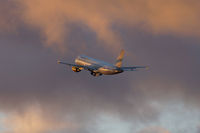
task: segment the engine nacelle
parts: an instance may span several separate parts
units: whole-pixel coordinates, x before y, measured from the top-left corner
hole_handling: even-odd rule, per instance
[[[84,68],[81,68],[73,66],[72,69],[74,72],[79,72]]]

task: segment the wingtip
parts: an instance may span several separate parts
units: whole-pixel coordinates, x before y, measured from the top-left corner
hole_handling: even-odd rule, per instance
[[[147,66],[146,65],[145,70],[149,70],[149,66]]]
[[[57,64],[60,64],[62,62],[59,60],[58,59]]]

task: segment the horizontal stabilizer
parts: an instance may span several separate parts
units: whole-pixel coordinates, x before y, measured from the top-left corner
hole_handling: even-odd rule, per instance
[[[150,69],[149,68],[148,66],[134,66],[132,67],[121,67],[122,70],[127,71],[136,71],[137,69],[144,68],[146,70]]]

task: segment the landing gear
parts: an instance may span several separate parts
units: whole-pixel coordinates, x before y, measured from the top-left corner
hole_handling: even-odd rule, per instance
[[[91,75],[96,76],[101,76],[103,74],[99,73],[91,72]]]
[[[96,76],[96,73],[92,72],[91,71],[91,75]]]

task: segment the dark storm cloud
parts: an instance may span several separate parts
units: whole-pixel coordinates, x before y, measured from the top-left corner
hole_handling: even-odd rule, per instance
[[[161,109],[157,108],[151,105],[151,101],[160,101],[163,105],[180,99],[189,105],[194,104],[197,108],[199,99],[198,90],[199,82],[198,84],[199,74],[198,67],[199,63],[196,57],[198,54],[198,41],[194,41],[189,38],[184,38],[168,36],[153,36],[149,34],[137,35],[133,38],[128,36],[134,33],[126,33],[130,41],[126,41],[125,48],[129,52],[133,51],[133,56],[126,56],[125,61],[125,65],[138,64],[148,64],[152,68],[148,71],[142,71],[130,73],[124,73],[120,75],[112,76],[106,76],[95,78],[91,76],[88,72],[75,73],[61,65],[56,65],[56,60],[61,57],[72,62],[75,54],[66,54],[61,56],[53,52],[49,49],[46,49],[40,45],[39,38],[35,33],[25,33],[28,31],[21,31],[23,32],[15,36],[1,38],[1,62],[4,62],[1,66],[1,94],[0,98],[1,110],[12,112],[18,111],[22,113],[26,111],[25,116],[32,118],[32,115],[41,116],[51,115],[52,119],[59,119],[57,123],[61,122],[64,116],[70,115],[73,118],[72,127],[86,129],[86,124],[95,119],[99,112],[116,113],[124,119],[131,121],[138,119],[144,123],[158,119]],[[98,48],[94,46],[90,51],[83,51],[91,56],[98,57],[105,60],[112,61],[111,57],[114,59],[110,54],[105,52],[101,48],[101,51],[94,52],[92,51]],[[37,111],[30,112],[28,108],[36,104],[40,104],[35,108],[41,108],[45,114],[37,114]],[[45,116],[41,121],[41,123],[46,122]],[[49,126],[53,127],[51,122],[49,125],[45,125],[44,128]],[[71,46],[73,50],[77,46]],[[109,59],[105,57],[110,55]],[[20,119],[25,117],[16,117]],[[106,56],[102,55],[103,51]],[[133,40],[134,45],[131,44]],[[187,69],[192,67],[194,69]],[[78,50],[75,51],[79,54]],[[71,43],[73,44],[73,39]],[[36,112],[36,114],[31,113]]]
[[[128,113],[131,108],[129,104],[124,99],[126,93],[127,92],[123,90],[127,88],[123,85],[119,85],[117,87],[111,83],[115,81],[119,83],[119,79],[113,80],[109,78],[107,82],[102,78],[98,79],[94,79],[87,73],[80,75],[73,73],[61,66],[57,66],[56,61],[56,54],[49,55],[48,51],[44,50],[41,50],[33,45],[28,45],[21,47],[12,47],[4,46],[9,42],[5,43],[4,41],[4,45],[0,48],[10,52],[0,56],[4,59],[0,60],[5,63],[4,64],[1,69],[1,94],[0,98],[1,104],[1,110],[7,112],[13,112],[18,111],[22,113],[25,112],[25,116],[32,118],[35,114],[36,113],[38,117],[42,117],[40,115],[38,116],[37,111],[29,112],[28,108],[36,103],[38,103],[45,113],[45,115],[50,115],[55,119],[62,118],[62,116],[69,115],[77,120],[79,125],[83,122],[88,121],[94,117],[95,117],[96,112],[106,111],[104,112],[112,112],[113,109],[122,113],[124,112]],[[15,116],[19,119],[23,119],[25,117],[21,117]],[[37,123],[38,122],[33,119],[33,122]],[[18,41],[12,42],[10,43],[15,43]],[[41,120],[42,123],[46,121]],[[87,77],[87,79],[83,78]],[[142,101],[139,103],[143,103]]]
[[[170,6],[176,14],[168,13],[163,8],[162,1],[154,5],[155,2],[150,3],[151,10],[157,7],[153,14],[158,10],[165,12],[145,19],[155,33],[145,32],[131,24],[132,18],[129,23],[129,17],[135,16],[130,15],[124,16],[129,28],[122,23],[113,26],[120,38],[108,27],[112,25],[110,21],[101,27],[97,28],[103,22],[108,21],[105,16],[110,5],[109,2],[104,13],[98,10],[94,12],[98,22],[87,27],[82,23],[90,24],[90,11],[86,10],[83,3],[71,3],[72,7],[65,11],[65,4],[61,5],[62,1],[50,1],[50,5],[46,5],[46,1],[25,1],[21,0],[25,8],[23,13],[26,25],[20,23],[15,33],[11,34],[1,34],[0,39],[0,58],[1,62],[0,69],[0,110],[8,115],[5,125],[12,128],[10,132],[21,133],[26,132],[30,130],[34,133],[39,133],[55,131],[62,132],[66,131],[77,132],[94,132],[88,126],[95,122],[99,114],[115,114],[122,119],[130,122],[139,121],[142,123],[150,123],[159,119],[164,107],[160,107],[161,105],[180,104],[180,102],[191,108],[199,108],[199,68],[200,64],[199,59],[199,51],[200,47],[198,39],[190,37],[182,36],[182,32],[191,35],[199,36],[197,30],[199,25],[195,25],[198,21],[197,13],[194,4],[187,5],[187,1],[182,1],[176,0],[174,5],[177,10]],[[124,61],[124,65],[150,65],[150,71],[144,71],[125,73],[119,75],[111,76],[93,77],[87,72],[74,73],[70,69],[64,66],[56,64],[56,59],[64,59],[69,62],[73,62],[74,57],[80,54],[84,54],[114,63],[115,57],[110,53],[112,49],[105,50],[101,45],[112,42],[110,46],[118,48],[119,44],[112,43],[119,39],[123,41],[123,46],[127,53]],[[80,24],[78,21],[70,25],[71,32],[66,35],[69,39],[63,38],[63,28],[66,17],[50,21],[53,14],[49,14],[49,10],[58,14],[63,14],[70,17],[74,21],[72,14],[77,10],[71,10],[78,5],[80,12],[85,11],[84,17]],[[43,39],[38,32],[38,28],[49,40],[48,45],[53,43],[56,49],[58,43],[67,44],[68,52],[60,54],[59,53],[43,46]],[[183,20],[188,19],[181,17],[176,18],[176,15],[180,17],[182,7],[184,12],[189,11],[194,14],[194,21],[186,21],[184,25],[191,26],[193,24],[196,30],[193,31],[181,29]],[[19,14],[13,15],[12,11],[6,16],[1,11],[1,22],[8,24],[10,17],[8,15],[14,16],[21,21],[22,19]],[[98,9],[102,9],[106,2],[98,2],[94,5]],[[129,6],[129,1],[122,2],[118,1],[117,5]],[[2,5],[6,8],[11,9],[9,3],[3,1]],[[165,19],[169,21],[162,21],[162,14],[174,19]],[[100,42],[93,31],[107,42]],[[135,1],[138,8],[143,7],[140,2]],[[62,9],[57,11],[58,8],[53,8],[54,4]],[[75,20],[82,16],[76,13]],[[112,12],[119,12],[115,7]],[[58,20],[62,21],[62,25],[59,26]],[[34,10],[39,3],[38,10]],[[31,128],[30,123],[35,123]],[[140,21],[140,19],[136,17],[136,21]],[[158,127],[158,133],[162,129]],[[7,16],[9,19],[2,19]],[[172,5],[172,1],[167,4]],[[44,7],[46,12],[42,12]],[[103,35],[109,35],[107,38]],[[13,124],[9,125],[12,120]],[[198,1],[193,2],[198,4]],[[131,9],[130,12],[135,12]]]

